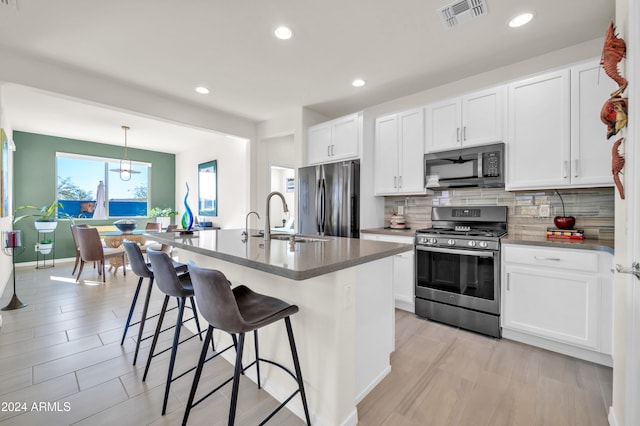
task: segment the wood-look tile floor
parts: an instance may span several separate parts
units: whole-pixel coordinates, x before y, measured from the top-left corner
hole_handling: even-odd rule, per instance
[[[137,366],[132,365],[137,327],[130,328],[124,347],[119,344],[137,279],[133,273],[114,275],[108,272],[106,286],[92,268],[85,268],[81,282],[76,284],[71,276],[72,264],[58,262],[54,268],[37,270],[33,267],[17,267],[18,296],[30,306],[19,310],[1,312],[3,323],[0,334],[0,425],[180,425],[193,375],[189,373],[172,384],[166,416],[160,416],[168,361],[168,352],[154,359],[146,383],[141,380],[151,340],[142,343]],[[396,311],[396,350],[392,355],[392,372],[357,406],[361,425],[607,425],[607,409],[611,404],[612,373],[611,369],[506,340],[497,340],[416,318],[412,313]],[[247,378],[241,383],[237,425],[255,425],[278,403]],[[226,387],[192,410],[188,424],[226,424],[230,386]],[[214,360],[206,365],[200,387],[201,394],[232,374],[231,365],[224,360]],[[195,364],[201,347],[198,338],[180,345],[176,371],[183,371]],[[269,422],[275,425],[303,425],[303,421],[284,409]],[[163,296],[155,289],[149,311],[159,312]],[[12,286],[8,285],[0,301],[1,307],[10,301]],[[161,338],[164,348],[170,344],[172,331]],[[145,328],[150,335],[156,323],[152,321]],[[175,321],[175,316],[169,315],[167,321]],[[133,316],[139,317],[141,307]]]

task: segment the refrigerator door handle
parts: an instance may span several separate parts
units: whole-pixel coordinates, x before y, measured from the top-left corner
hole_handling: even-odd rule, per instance
[[[325,214],[326,192],[326,183],[324,179],[322,180],[321,189],[321,194],[320,215],[321,220],[320,223],[320,234],[324,236],[325,230]]]
[[[316,199],[316,227],[317,233],[320,233],[321,213],[321,201],[322,197],[321,192],[322,180],[318,180],[317,184]]]

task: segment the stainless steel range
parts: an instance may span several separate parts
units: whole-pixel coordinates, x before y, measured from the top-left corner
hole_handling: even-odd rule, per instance
[[[500,318],[500,238],[507,234],[507,206],[466,206],[464,207],[433,207],[432,212],[432,228],[421,229],[416,232],[415,245],[416,263],[415,304],[416,314],[425,318],[496,337],[501,337]]]

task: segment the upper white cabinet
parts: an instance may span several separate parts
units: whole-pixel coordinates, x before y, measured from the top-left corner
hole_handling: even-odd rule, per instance
[[[426,107],[426,152],[432,152],[457,148],[463,146],[479,145],[503,141],[504,105],[504,96],[505,88],[501,86],[431,104]]]
[[[362,134],[362,113],[355,113],[333,120],[309,127],[308,131],[307,152],[307,164],[313,164],[324,163],[359,157]]]
[[[598,78],[598,61],[588,63],[530,78],[510,84],[508,88],[508,124],[509,128],[507,189],[534,189],[612,185],[610,166],[610,154],[611,144],[606,141],[606,128],[599,119],[601,107],[615,87],[606,77]]]
[[[422,108],[418,108],[400,113],[377,118],[375,122],[375,195],[416,194],[425,193],[423,172],[424,138],[424,112]]]

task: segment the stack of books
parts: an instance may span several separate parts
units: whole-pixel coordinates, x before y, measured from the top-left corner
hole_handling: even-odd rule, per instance
[[[552,227],[548,227],[546,233],[546,237],[549,238],[572,239],[577,239],[581,240],[585,238],[584,235],[584,230],[580,229],[560,229]]]

